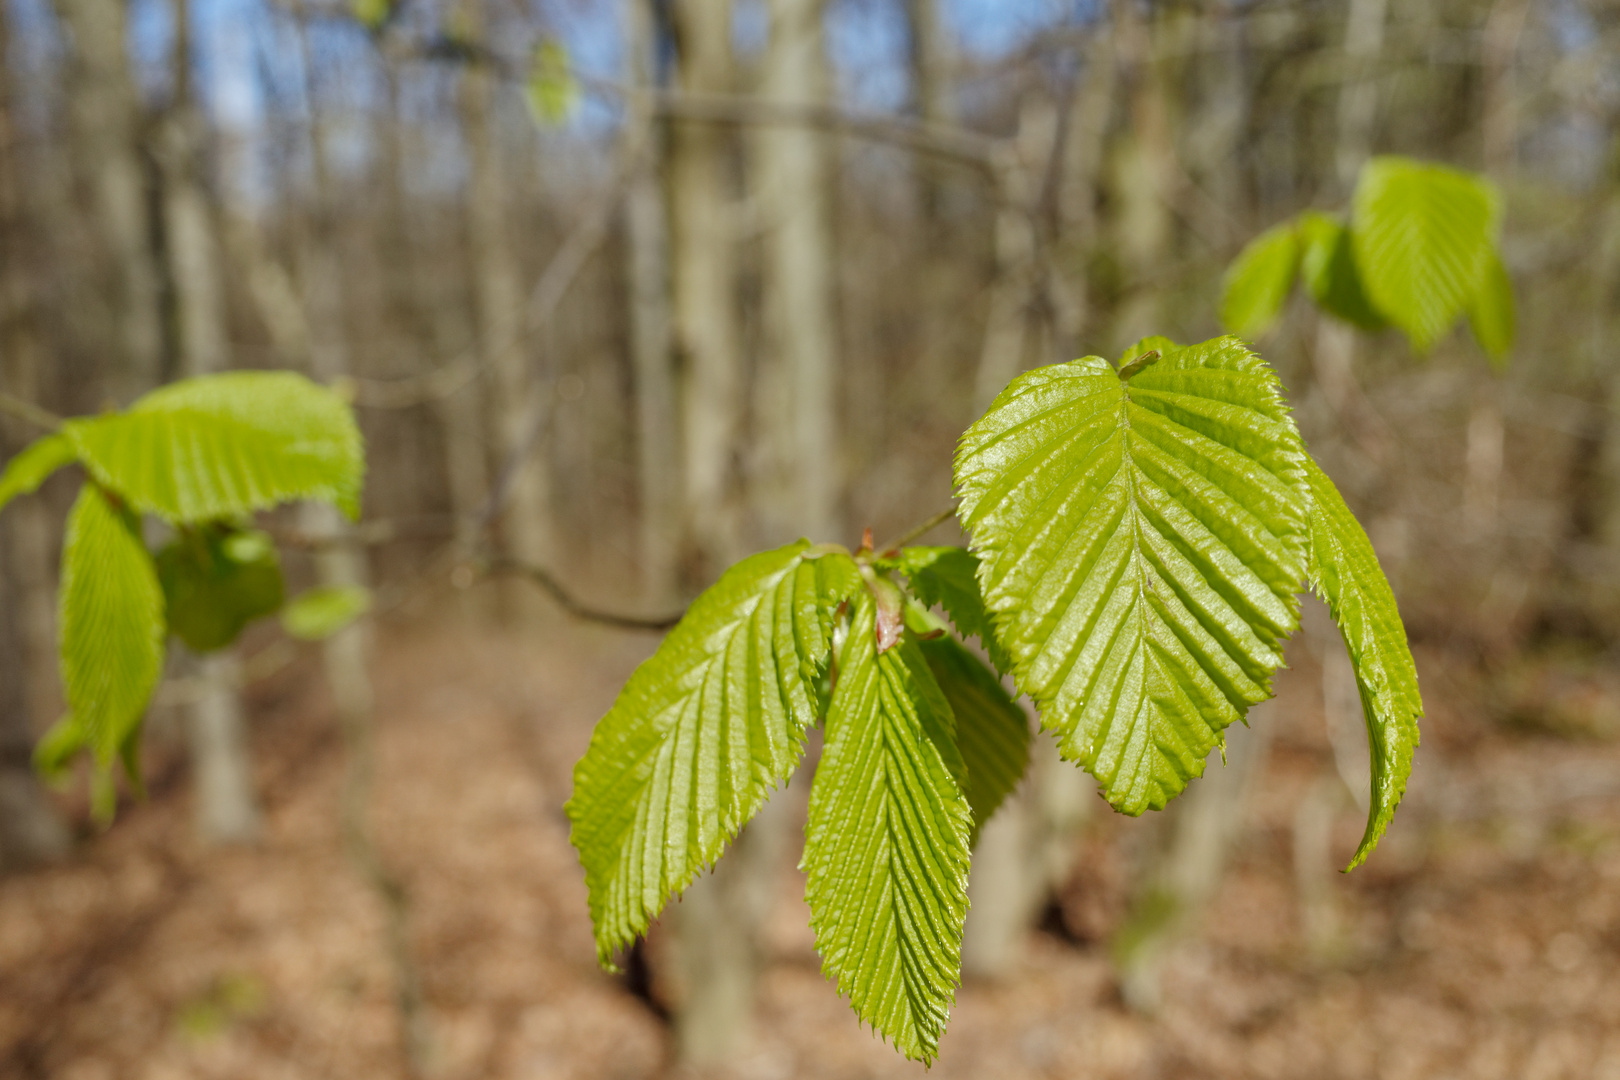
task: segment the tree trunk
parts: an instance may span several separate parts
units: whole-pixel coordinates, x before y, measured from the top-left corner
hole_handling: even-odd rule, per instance
[[[1056,107],[1046,97],[1030,91],[1021,103],[1017,137],[999,147],[995,164],[997,207],[995,230],[995,278],[992,285],[987,325],[975,385],[975,405],[981,412],[1030,359],[1036,305],[1044,285],[1040,263],[1040,238],[1037,229],[1044,179],[1059,147],[1060,131]]]
[[[1112,36],[1100,27],[1085,50],[1084,68],[1075,83],[1067,114],[1068,130],[1064,138],[1064,160],[1056,195],[1058,226],[1058,258],[1054,260],[1053,291],[1056,296],[1054,338],[1060,356],[1074,358],[1096,351],[1086,335],[1093,332],[1088,268],[1098,239],[1097,196],[1102,173],[1103,153],[1114,102],[1117,73]]]
[[[669,167],[675,344],[684,366],[682,400],[686,543],[695,563],[695,581],[709,581],[740,554],[741,510],[736,491],[735,459],[742,430],[743,378],[737,295],[736,258],[732,235],[732,140],[728,129],[702,122],[674,123]],[[731,0],[684,0],[673,7],[681,89],[694,93],[726,93],[732,89]]]
[[[624,145],[641,148],[643,160],[630,180],[626,198],[626,229],[632,364],[636,408],[640,528],[639,552],[644,600],[655,610],[672,604],[677,596],[676,561],[680,530],[679,442],[671,330],[668,214],[659,172],[666,160],[666,128],[654,115],[650,102],[644,97],[633,100]],[[627,37],[631,84],[646,95],[660,84],[658,62],[668,31],[653,0],[627,0]]]
[[[72,37],[68,106],[75,172],[89,188],[90,201],[111,277],[114,330],[105,345],[118,362],[107,390],[124,403],[160,382],[164,373],[160,275],[153,249],[147,178],[140,151],[141,108],[127,56],[126,4],[118,0],[57,0],[57,12]]]
[[[70,840],[66,826],[41,787],[31,765],[35,719],[47,714],[43,673],[52,671],[50,589],[45,508],[37,498],[14,504],[0,523],[0,875],[66,853]],[[0,388],[29,401],[38,402],[40,357],[36,328],[36,299],[28,270],[24,187],[14,128],[10,13],[0,6]],[[9,456],[39,434],[9,422],[0,425],[0,450]]]
[[[16,128],[14,71],[10,68],[11,25],[9,12],[0,7],[0,387],[24,401],[42,402],[44,359],[39,330],[40,304],[30,260],[42,257],[35,243],[39,219],[54,220],[34,203],[39,181],[26,185]],[[27,715],[38,718],[55,716],[62,705],[56,681],[54,579],[48,506],[36,497],[11,503],[0,525],[5,534],[0,573],[11,572],[13,587],[2,618],[15,623],[15,647],[20,650]],[[0,426],[0,446],[7,451],[18,450],[43,432],[9,422]]]
[[[789,393],[786,444],[793,474],[791,519],[796,532],[819,541],[841,539],[839,504],[841,485],[835,413],[838,369],[832,226],[829,205],[828,136],[809,128],[787,125],[763,129],[757,137],[759,201],[769,228],[766,238],[766,306],[771,347]],[[761,96],[767,101],[789,106],[818,106],[826,104],[829,83],[823,31],[824,0],[774,0]]]
[[[497,460],[514,469],[502,521],[505,551],[514,559],[545,566],[552,557],[549,457],[541,439],[533,439],[533,410],[542,406],[531,349],[522,342],[523,295],[512,245],[507,186],[496,133],[496,80],[490,68],[477,62],[465,68],[461,90],[461,109],[471,171],[467,192],[479,347],[483,364],[493,379]],[[466,39],[479,47],[486,41],[486,0],[466,0],[459,7]],[[514,615],[527,622],[543,613],[546,607],[533,590],[511,591]],[[472,465],[462,461],[470,477]]]
[[[1073,869],[1076,841],[1097,806],[1094,781],[1077,766],[1062,759],[1052,738],[1038,735],[1031,743],[1031,761],[1023,785],[982,829],[974,853],[969,886],[970,907],[963,939],[963,972],[980,979],[1003,980],[1016,975],[1022,964],[1028,937],[1048,902]]]
[[[1167,14],[1156,14],[1153,25],[1145,24],[1135,4],[1118,0],[1113,5],[1113,21],[1124,82],[1129,102],[1129,123],[1113,147],[1109,179],[1114,210],[1111,241],[1124,277],[1125,295],[1115,314],[1111,346],[1116,351],[1145,336],[1166,331],[1162,276],[1171,256],[1174,237],[1170,207],[1175,180],[1175,160],[1168,95],[1153,58],[1153,35]]]
[[[940,0],[905,0],[908,29],[908,64],[911,83],[911,109],[918,119],[929,125],[947,125],[956,121],[948,72],[951,51],[948,34],[942,16]],[[943,207],[942,173],[938,163],[925,155],[915,158],[913,168],[918,188],[918,203],[925,226],[932,231],[939,224]]]
[[[685,368],[681,399],[685,504],[684,539],[690,558],[691,584],[709,581],[740,555],[741,524],[734,467],[742,431],[743,381],[734,242],[731,132],[719,126],[689,121],[672,124],[669,166],[674,324],[677,350]],[[780,832],[769,809],[751,824],[713,871],[692,885],[671,912],[672,950],[681,990],[674,1014],[677,1054],[687,1064],[709,1067],[735,1057],[749,1035],[758,959],[756,935],[763,914],[761,896],[769,896]],[[680,88],[695,93],[724,93],[733,89],[730,0],[680,0],[672,6]]]
[[[1273,709],[1264,704],[1251,708],[1249,726],[1229,729],[1224,755],[1213,754],[1202,778],[1193,781],[1166,811],[1159,833],[1166,838],[1161,848],[1152,852],[1138,884],[1131,916],[1114,944],[1125,1001],[1140,1012],[1154,1012],[1159,1005],[1161,965],[1171,945],[1191,928],[1198,912],[1211,898],[1220,884],[1232,844],[1239,837],[1246,814],[1249,791],[1263,769],[1275,723]]]
[[[165,249],[174,300],[180,367],[186,377],[221,372],[231,366],[217,220],[202,175],[204,125],[191,91],[188,0],[177,0],[173,65],[175,97],[159,132],[158,157],[162,178]],[[260,830],[260,811],[253,785],[245,718],[240,698],[240,672],[238,659],[230,651],[197,658],[191,672],[199,687],[190,707],[188,728],[196,785],[195,823],[200,835],[211,843],[240,843],[256,838]]]

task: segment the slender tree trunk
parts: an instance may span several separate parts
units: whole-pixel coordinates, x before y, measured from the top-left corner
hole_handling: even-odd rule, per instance
[[[1060,145],[1060,130],[1057,109],[1047,97],[1033,92],[1026,95],[1020,109],[1017,137],[999,147],[995,167],[998,204],[995,229],[995,278],[992,285],[988,319],[975,386],[975,405],[981,412],[1030,359],[1036,306],[1044,284],[1040,264],[1040,238],[1037,228],[1045,176]]]
[[[1126,294],[1115,315],[1112,347],[1119,348],[1148,335],[1165,331],[1162,275],[1172,253],[1174,237],[1170,206],[1173,193],[1175,165],[1168,94],[1153,58],[1153,36],[1165,14],[1154,15],[1152,24],[1145,23],[1135,4],[1118,0],[1112,6],[1122,74],[1129,103],[1129,123],[1114,145],[1109,176],[1114,213],[1111,241],[1124,275]]]
[[[950,385],[959,377],[964,358],[972,358],[971,346],[964,350],[959,320],[949,317],[960,297],[975,288],[976,266],[953,255],[962,233],[962,224],[952,213],[951,167],[922,153],[910,161],[917,211],[916,272],[909,286],[919,318],[917,337],[918,358],[913,375],[916,384],[929,390],[918,398],[933,407],[938,404],[937,387]],[[925,124],[949,127],[958,121],[950,70],[953,49],[939,0],[906,0],[911,112]]]
[[[1064,163],[1057,192],[1058,248],[1052,291],[1056,294],[1054,335],[1059,355],[1073,358],[1095,351],[1086,334],[1092,331],[1090,285],[1087,274],[1091,254],[1098,241],[1097,197],[1102,175],[1103,153],[1114,102],[1117,71],[1111,34],[1099,27],[1084,52],[1084,68],[1076,82],[1067,113],[1068,129],[1064,139]]]
[[[676,347],[685,370],[681,398],[685,508],[684,535],[696,581],[708,581],[741,553],[735,462],[742,429],[743,379],[733,230],[732,133],[715,125],[680,121],[672,125],[669,167],[673,312]],[[672,954],[681,991],[674,1014],[677,1054],[689,1066],[713,1066],[734,1058],[749,1035],[758,959],[756,935],[776,864],[779,830],[771,826],[769,809],[742,833],[714,871],[693,884],[672,911]],[[733,83],[730,0],[679,0],[672,6],[680,88],[697,93],[730,92]]]
[[[40,622],[49,623],[48,595],[50,573],[45,556],[43,506],[29,498],[0,520],[0,874],[63,854],[70,844],[67,829],[33,774],[31,760],[42,680],[38,673],[52,670],[47,651],[40,649]],[[12,73],[7,64],[11,44],[9,12],[0,6],[0,388],[37,402],[39,354],[35,331],[35,301],[25,260],[23,190],[13,122]],[[0,426],[0,449],[9,455],[38,432],[15,432],[9,423]]]
[[[743,376],[737,296],[736,257],[731,231],[733,191],[731,180],[732,144],[730,132],[716,125],[690,121],[673,124],[669,169],[675,344],[684,367],[682,402],[686,541],[697,565],[696,580],[709,580],[740,554],[741,509],[737,498],[735,460],[742,428]],[[680,88],[695,93],[723,93],[732,90],[731,0],[682,0],[673,6]]]
[[[193,96],[190,75],[190,13],[188,0],[177,0],[173,66],[175,97],[159,131],[158,157],[162,180],[165,247],[174,299],[180,369],[187,377],[216,373],[231,366],[217,218],[202,175],[204,123]],[[240,697],[240,667],[233,651],[197,658],[192,671],[198,690],[189,708],[188,728],[196,786],[195,819],[200,836],[212,843],[232,843],[253,840],[261,829],[261,815],[253,785],[246,724]]]
[[[1229,728],[1224,755],[1212,755],[1205,772],[1166,811],[1159,833],[1164,839],[1162,846],[1151,854],[1134,898],[1132,914],[1115,944],[1122,989],[1126,1002],[1139,1011],[1154,1012],[1160,1003],[1162,962],[1171,945],[1191,929],[1198,911],[1212,898],[1222,879],[1230,849],[1242,830],[1250,790],[1263,769],[1276,719],[1264,703],[1250,710],[1250,726]]]
[[[29,706],[20,621],[8,609],[0,620],[0,875],[65,854],[71,840],[63,821],[40,786],[31,764],[35,733]],[[17,577],[0,565],[0,605],[9,606]]]
[[[949,38],[942,16],[940,0],[906,0],[908,31],[908,64],[911,83],[911,109],[926,124],[947,125],[956,121],[948,72],[951,53]],[[918,156],[913,167],[918,187],[918,201],[926,227],[932,229],[938,226],[943,207],[942,174],[937,163],[925,156]]]
[[[1482,34],[1484,161],[1486,173],[1503,184],[1510,183],[1516,167],[1517,121],[1514,64],[1518,43],[1528,14],[1529,0],[1494,0]],[[1505,430],[1498,379],[1492,377],[1476,385],[1467,428],[1466,467],[1464,487],[1464,517],[1470,537],[1481,547],[1484,561],[1493,567],[1497,560],[1500,490],[1505,452]],[[1498,612],[1482,612],[1487,619]]]
[[[0,387],[28,402],[42,402],[44,357],[39,328],[40,302],[30,261],[44,257],[32,240],[38,234],[30,228],[30,221],[51,216],[33,204],[38,187],[26,183],[16,125],[14,71],[10,68],[11,26],[9,11],[0,10]],[[35,497],[11,503],[0,526],[6,537],[3,546],[14,584],[3,617],[15,621],[26,690],[27,714],[36,718],[53,716],[62,707],[55,677],[55,646],[54,569],[48,506]],[[16,450],[41,433],[12,423],[0,432],[0,445]]]
[[[118,0],[57,0],[57,12],[72,36],[69,113],[75,171],[87,187],[112,282],[114,330],[105,344],[118,363],[108,388],[115,398],[125,402],[161,381],[164,372],[160,276],[152,244],[153,235],[146,172],[140,152],[142,115],[127,56],[126,4]]]
[[[1600,218],[1600,231],[1593,246],[1593,283],[1596,296],[1591,331],[1591,355],[1606,359],[1599,370],[1607,405],[1602,421],[1591,525],[1594,538],[1609,553],[1613,574],[1620,574],[1620,367],[1616,363],[1612,346],[1616,328],[1615,312],[1620,311],[1620,133],[1611,140],[1608,185]],[[1595,606],[1604,626],[1620,631],[1620,585],[1612,576]],[[1576,584],[1584,598],[1591,601],[1591,584],[1583,581]]]
[[[766,300],[770,343],[785,376],[791,404],[787,422],[794,476],[792,520],[800,533],[821,541],[840,538],[840,477],[835,413],[838,368],[832,225],[829,204],[829,137],[806,127],[780,126],[763,130],[757,138],[759,202],[769,229],[766,238]],[[823,29],[824,0],[774,0],[770,8],[771,26],[761,94],[768,102],[812,107],[826,104],[829,84]]]
[[[496,131],[496,79],[486,65],[472,64],[465,69],[461,90],[461,110],[471,169],[467,210],[472,242],[479,345],[486,368],[493,376],[493,406],[498,460],[515,466],[503,519],[505,549],[514,558],[541,566],[552,558],[549,455],[532,437],[531,422],[541,397],[531,349],[520,341],[524,302],[517,263],[512,246],[508,191]],[[467,39],[479,46],[486,40],[487,0],[466,0],[458,7]],[[544,605],[531,590],[512,592],[517,613],[527,622],[544,611]],[[469,460],[461,463],[470,475],[473,466]]]
[[[624,139],[627,146],[644,146],[643,163],[630,180],[626,198],[626,230],[632,363],[636,410],[640,524],[640,559],[644,599],[656,609],[672,603],[677,595],[676,566],[681,514],[678,423],[671,320],[668,213],[659,171],[666,161],[666,129],[645,97],[634,99]],[[626,0],[626,24],[631,84],[644,95],[661,84],[658,62],[667,33],[655,0]]]

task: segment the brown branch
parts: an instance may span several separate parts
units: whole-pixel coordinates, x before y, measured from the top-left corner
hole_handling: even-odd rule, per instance
[[[478,566],[486,576],[507,575],[523,577],[540,587],[567,613],[576,618],[622,629],[646,631],[665,631],[676,625],[684,615],[684,611],[661,616],[639,616],[603,611],[580,601],[561,585],[551,573],[544,568],[499,555],[482,561]]]
[[[529,341],[548,325],[575,280],[608,236],[612,220],[630,178],[639,167],[643,148],[635,147],[593,204],[585,211],[541,273],[524,307],[524,322],[512,337],[481,354],[477,347],[466,349],[422,374],[392,380],[356,379],[356,404],[368,408],[408,408],[453,395],[481,375],[489,367]]]
[[[30,402],[0,391],[0,412],[13,416],[42,429],[52,431],[59,430],[63,422],[62,418]]]

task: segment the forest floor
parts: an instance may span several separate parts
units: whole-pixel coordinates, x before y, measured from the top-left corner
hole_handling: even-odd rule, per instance
[[[1266,719],[1278,727],[1224,883],[1163,957],[1160,1006],[1149,1016],[1125,1007],[1106,944],[1124,916],[1130,852],[1151,825],[1098,810],[1081,839],[1077,872],[1012,978],[963,986],[933,1077],[957,1077],[1620,1078],[1620,743],[1509,723],[1476,669],[1439,647],[1419,649],[1429,716],[1408,802],[1370,864],[1350,875],[1304,870],[1324,948],[1307,949],[1293,839],[1299,806],[1333,774],[1312,653],[1296,647]],[[0,881],[0,1077],[63,1080],[218,1078],[362,1080],[405,1076],[383,908],[346,858],[338,823],[345,754],[313,657],[253,689],[254,755],[267,815],[263,841],[245,850],[206,850],[191,839],[186,773],[173,752],[154,753],[153,794],[59,865]],[[648,638],[561,625],[525,640],[435,626],[392,628],[378,646],[378,769],[372,821],[382,857],[409,892],[409,945],[420,973],[434,1080],[664,1077],[672,1074],[669,1029],[646,999],[596,967],[581,877],[562,814],[572,764],[624,678],[652,644]],[[923,1077],[863,1028],[818,971],[793,870],[785,869],[755,1030],[737,1077]],[[1332,851],[1341,866],[1361,832],[1346,795],[1333,812]],[[1586,680],[1563,698],[1615,703],[1607,684]]]

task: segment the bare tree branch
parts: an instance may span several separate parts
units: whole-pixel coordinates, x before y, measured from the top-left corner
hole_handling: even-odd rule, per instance
[[[523,577],[537,585],[571,616],[582,620],[629,630],[654,631],[668,630],[679,622],[684,612],[653,616],[640,616],[604,611],[582,602],[560,584],[549,571],[541,567],[502,556],[497,556],[481,561],[480,568],[486,576],[506,575]]]

